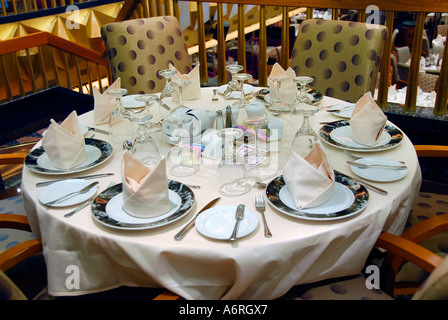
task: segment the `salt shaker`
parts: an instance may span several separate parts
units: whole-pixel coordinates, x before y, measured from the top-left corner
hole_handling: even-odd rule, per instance
[[[224,122],[222,112],[222,110],[218,110],[216,113],[216,129],[219,130],[224,128]]]

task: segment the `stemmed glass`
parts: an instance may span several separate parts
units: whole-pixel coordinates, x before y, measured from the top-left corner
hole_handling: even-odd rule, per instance
[[[182,96],[183,90],[184,88],[192,82],[189,80],[183,79],[179,79],[175,81],[173,81],[171,82],[172,86],[176,88],[177,88],[176,92],[178,96],[179,101],[178,102],[178,106],[172,109],[171,112],[172,113],[179,109],[180,108],[188,108],[184,105]]]
[[[218,136],[222,138],[223,144],[223,154],[217,170],[218,192],[225,196],[238,196],[247,193],[251,187],[246,178],[246,169],[242,160],[237,156],[234,144],[235,140],[243,136],[243,132],[241,129],[233,128],[225,128],[218,131]]]
[[[289,105],[284,102],[282,102],[280,93],[281,83],[286,80],[288,80],[288,76],[284,75],[282,76],[270,76],[271,80],[277,83],[277,97],[276,101],[269,105],[268,110],[274,113],[288,112],[292,111]]]
[[[158,71],[158,74],[166,79],[166,83],[165,87],[162,92],[160,96],[160,100],[164,100],[163,99],[168,97],[172,97],[173,91],[173,86],[170,84],[172,84],[171,77],[176,74],[176,71],[175,70],[167,69],[163,69]]]
[[[149,121],[153,118],[153,114],[149,113],[150,104],[154,101],[158,100],[158,99],[157,95],[153,94],[142,94],[144,95],[136,96],[135,100],[146,103],[145,104],[145,112],[144,110],[145,116],[141,118],[140,119],[139,124],[146,127],[146,128],[151,129],[157,127],[159,131],[160,130],[160,126],[156,127],[158,126],[153,122]]]
[[[236,74],[244,69],[244,67],[240,65],[229,65],[224,68],[231,74],[231,79],[224,93],[225,99],[228,100],[232,99],[236,99],[235,95],[233,93],[241,90],[240,85],[240,83],[235,78],[235,74]]]
[[[239,81],[240,82],[240,86],[241,94],[240,99],[233,104],[233,105],[238,107],[239,108],[243,108],[250,102],[245,99],[244,88],[244,81],[250,80],[252,77],[253,76],[247,73],[240,73],[234,75],[235,80]]]
[[[299,156],[304,157],[310,152],[314,145],[314,142],[318,140],[317,136],[310,124],[310,117],[318,111],[318,107],[314,106],[310,98],[306,93],[306,85],[313,82],[313,78],[304,76],[294,78],[294,82],[298,83],[300,86],[300,91],[296,98],[294,105],[294,111],[302,114],[303,118],[302,125],[296,133],[292,143],[292,151],[296,152]]]
[[[189,176],[199,171],[200,159],[200,154],[191,148],[184,145],[184,141],[189,139],[191,143],[193,137],[194,125],[192,117],[182,112],[176,112],[178,113],[173,113],[164,118],[164,124],[166,129],[168,129],[167,134],[170,134],[170,141],[176,145],[170,150],[168,157],[169,172],[174,176],[178,176],[182,177]],[[192,143],[187,144],[192,145]]]
[[[124,108],[122,100],[122,97],[127,94],[127,90],[123,88],[117,88],[108,90],[108,94],[116,98],[116,108],[112,113],[109,120],[109,132],[113,143],[121,145],[126,141],[132,141],[134,135],[134,131],[129,111]]]
[[[148,129],[144,127],[140,127],[136,138],[130,150],[134,155],[138,159],[146,166],[152,169],[156,166],[160,159],[160,154],[155,142],[150,133]]]

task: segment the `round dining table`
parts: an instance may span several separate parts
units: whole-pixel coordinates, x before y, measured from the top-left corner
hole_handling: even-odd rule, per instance
[[[203,157],[199,172],[187,177],[175,177],[168,174],[168,178],[189,185],[199,185],[201,189],[190,189],[194,194],[194,203],[190,211],[179,219],[155,228],[139,230],[113,228],[95,219],[90,204],[69,218],[63,215],[77,207],[49,207],[39,202],[39,195],[45,187],[36,187],[38,182],[64,178],[75,178],[82,175],[114,172],[113,176],[95,179],[99,182],[97,194],[107,189],[111,182],[121,183],[122,148],[116,145],[110,158],[85,172],[55,175],[36,172],[24,166],[22,188],[26,211],[35,235],[42,239],[44,255],[47,267],[49,293],[54,296],[73,296],[99,292],[122,286],[141,287],[163,287],[186,299],[278,299],[294,286],[337,277],[356,275],[360,273],[381,231],[401,234],[421,184],[421,172],[415,150],[405,133],[400,143],[386,150],[370,152],[354,152],[358,155],[380,157],[406,161],[407,174],[399,180],[388,182],[367,181],[356,176],[346,161],[350,160],[342,148],[321,141],[329,157],[333,168],[353,178],[368,182],[387,191],[385,196],[368,188],[368,201],[366,207],[358,213],[337,219],[312,220],[287,214],[267,201],[265,215],[272,237],[265,237],[262,216],[255,210],[254,195],[261,192],[266,200],[266,190],[255,184],[248,193],[238,196],[223,196],[218,192],[216,174],[219,160]],[[254,230],[235,241],[217,239],[204,235],[194,228],[180,241],[173,238],[205,205],[219,196],[219,201],[213,207],[245,205],[246,209],[256,214],[257,224]],[[264,182],[270,183],[272,179],[282,175],[283,168],[290,156],[292,139],[303,121],[300,114],[282,114],[274,118],[283,122],[283,134],[280,141],[271,141],[271,155],[277,166],[276,174]],[[212,88],[202,88],[200,100],[183,101],[188,108],[220,110],[236,101],[226,100],[221,93],[214,102]],[[342,101],[324,96],[317,104],[319,111],[309,120],[316,133],[328,122],[344,120],[326,109]],[[158,131],[153,134],[162,156],[166,156],[172,147]],[[79,116],[83,125],[108,130],[107,125],[95,126],[92,111]],[[156,122],[161,117],[160,111],[156,105],[150,108]],[[94,139],[109,141],[110,135],[94,132]],[[247,117],[245,109],[238,109],[238,125]]]

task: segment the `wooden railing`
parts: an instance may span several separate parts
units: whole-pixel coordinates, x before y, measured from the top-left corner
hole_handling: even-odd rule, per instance
[[[78,90],[83,93],[83,86],[88,86],[88,92],[92,93],[93,83],[95,82],[99,90],[103,91],[102,79],[108,77],[107,59],[100,53],[54,35],[47,32],[38,32],[0,42],[0,69],[2,73],[0,77],[0,96],[10,101],[16,96],[23,96],[29,92],[35,92],[41,89],[56,85]]]

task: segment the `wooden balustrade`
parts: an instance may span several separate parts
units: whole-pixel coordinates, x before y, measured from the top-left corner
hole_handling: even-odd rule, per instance
[[[99,90],[103,93],[103,85],[101,80],[108,77],[107,59],[102,54],[46,32],[40,32],[0,42],[0,63],[2,74],[0,74],[0,100],[11,100],[16,96],[23,96],[28,92],[35,92],[41,89],[56,85],[66,87],[71,89],[75,88],[83,93],[84,86],[88,86],[87,92],[92,93],[93,83],[97,84]]]
[[[290,0],[217,0],[212,3],[216,14],[217,37],[213,40],[206,32],[204,25],[205,18],[203,12],[203,6],[209,1],[201,0],[187,2],[194,4],[197,9],[194,17],[197,21],[198,28],[192,32],[197,32],[194,38],[199,42],[195,49],[201,66],[207,66],[207,58],[206,51],[212,46],[216,47],[218,78],[218,84],[223,84],[227,82],[227,75],[224,68],[226,63],[226,47],[225,43],[230,33],[225,37],[224,24],[225,15],[223,11],[223,4],[238,6],[237,27],[233,36],[237,38],[238,54],[238,61],[246,70],[246,51],[245,34],[255,29],[248,29],[248,14],[244,12],[247,5],[255,5],[258,9],[258,24],[255,28],[259,30],[258,82],[260,86],[266,86],[268,77],[267,60],[266,26],[274,22],[282,25],[280,64],[286,69],[289,65],[289,48],[294,44],[289,42],[289,27],[290,16],[297,13],[297,9],[305,11],[310,19],[313,13],[313,8],[331,8],[332,19],[339,19],[341,9],[348,10],[358,10],[358,21],[370,22],[369,10],[372,6],[387,14],[385,23],[391,36],[394,29],[394,17],[397,12],[416,12],[416,22],[412,45],[412,56],[407,85],[407,96],[404,106],[405,110],[411,112],[416,111],[416,102],[419,73],[420,56],[422,45],[423,30],[426,14],[430,12],[448,12],[448,1],[440,0],[431,1],[403,0],[388,1],[384,0],[359,0],[355,2],[348,0],[306,0],[302,1]],[[161,15],[174,15],[180,19],[179,2],[188,0],[126,0],[114,21]],[[443,116],[447,113],[448,90],[448,53],[445,49],[439,79],[434,114]],[[390,56],[392,48],[392,42],[389,37],[382,58],[381,75],[378,88],[378,104],[385,109],[388,104],[388,93]],[[29,45],[16,50],[22,50],[23,54],[8,59],[6,54],[1,52],[0,67],[9,66],[30,64],[33,58],[29,51],[35,50],[35,46]],[[60,48],[78,56],[75,60],[62,56],[60,63],[70,67],[70,63],[75,65],[82,64],[82,60],[95,61],[94,65],[105,66],[91,57],[92,53],[84,52],[71,52],[65,48]],[[68,73],[64,78],[66,83],[80,83],[82,76],[78,70],[74,74]],[[205,68],[201,73],[201,83],[206,84],[208,80],[208,74]],[[277,10],[274,18],[269,15],[273,8]],[[11,80],[11,76],[4,74],[2,78]],[[34,90],[38,83],[31,83],[30,87]]]

